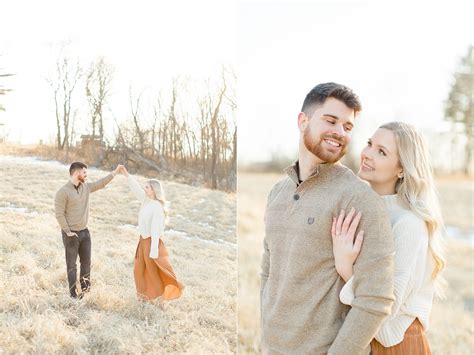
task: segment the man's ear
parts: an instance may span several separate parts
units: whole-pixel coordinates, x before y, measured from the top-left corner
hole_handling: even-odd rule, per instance
[[[298,127],[300,131],[301,132],[305,131],[309,121],[309,117],[303,112],[300,112],[298,115]]]

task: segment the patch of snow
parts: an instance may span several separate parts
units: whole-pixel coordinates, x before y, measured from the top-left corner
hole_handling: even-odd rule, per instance
[[[23,214],[38,215],[38,212],[27,208],[22,207],[18,207],[10,203],[9,203],[5,206],[0,206],[0,212],[15,212]]]
[[[445,226],[446,230],[447,238],[449,240],[455,240],[460,241],[466,244],[474,247],[474,229],[464,230],[458,227],[447,225]]]

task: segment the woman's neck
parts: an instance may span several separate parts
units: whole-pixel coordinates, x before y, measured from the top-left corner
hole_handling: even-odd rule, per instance
[[[370,185],[372,189],[380,195],[391,195],[396,194],[395,185],[395,184],[390,183],[378,184],[370,182]]]

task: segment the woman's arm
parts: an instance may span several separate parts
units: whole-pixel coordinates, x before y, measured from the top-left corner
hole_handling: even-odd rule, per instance
[[[152,216],[151,229],[150,233],[151,237],[150,258],[154,258],[154,259],[158,258],[159,252],[159,241],[160,237],[164,234],[164,212],[162,207],[160,203],[158,202],[159,205],[155,208]]]
[[[146,197],[146,194],[144,190],[136,180],[128,173],[127,169],[123,166],[121,170],[121,171],[127,178],[129,186],[132,191],[136,197],[140,202],[144,201]]]
[[[429,237],[427,228],[424,221],[413,215],[406,215],[395,225],[393,231],[395,246],[395,263],[394,286],[395,301],[392,307],[391,313],[379,330],[375,337],[382,345],[387,347],[393,345],[390,341],[389,331],[392,326],[391,320],[398,316],[408,296],[412,292],[413,286],[413,277],[417,271],[416,266],[419,259],[427,256],[428,250],[428,241]]]
[[[391,312],[389,316],[382,325],[375,337],[383,346],[388,347],[394,345],[390,341],[390,335],[391,320],[399,315],[400,310],[411,288],[411,281],[413,277],[417,261],[423,254],[424,244],[427,244],[428,232],[424,222],[413,216],[408,215],[397,223],[393,230],[394,241],[395,245],[395,255],[394,262],[395,266],[394,281],[394,290],[395,300]],[[340,301],[349,306],[355,298],[352,281],[352,276],[340,291]]]

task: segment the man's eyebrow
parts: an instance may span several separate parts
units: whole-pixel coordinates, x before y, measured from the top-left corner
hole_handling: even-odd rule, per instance
[[[331,117],[337,120],[339,120],[339,117],[332,114],[323,114],[323,116]]]

